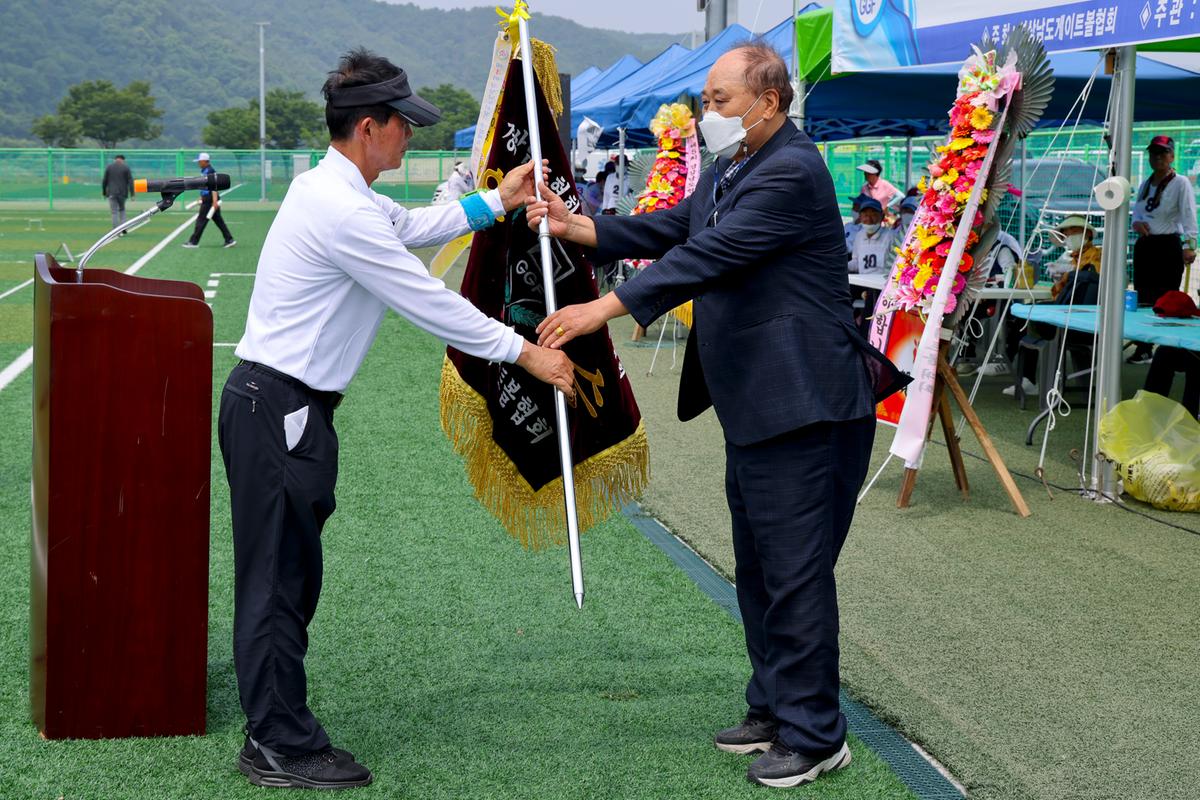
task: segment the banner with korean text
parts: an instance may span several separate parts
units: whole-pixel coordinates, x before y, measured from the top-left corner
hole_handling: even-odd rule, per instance
[[[455,449],[462,455],[477,497],[523,544],[532,547],[565,541],[564,495],[555,423],[553,390],[516,365],[483,361],[448,347],[441,383],[441,421]],[[647,439],[633,392],[608,333],[606,328],[568,343],[564,349],[575,365],[577,399],[569,414],[579,528],[585,531],[640,493],[648,479],[649,459]],[[528,340],[536,341],[535,328],[546,316],[537,234],[530,229],[521,209],[474,235],[461,292],[483,312],[511,326]],[[501,92],[495,93],[495,112],[477,183],[482,190],[496,187],[507,172],[531,158],[521,65],[510,59]],[[549,161],[550,174],[545,187],[561,196],[576,214],[581,204],[550,106],[559,93],[544,90],[544,83],[558,80],[550,49],[534,39],[535,89],[543,156]],[[556,297],[560,306],[594,300],[598,295],[592,267],[578,246],[555,240],[552,248]]]
[[[1200,0],[1077,0],[1071,3],[1053,0],[992,0],[987,3],[972,3],[961,0],[835,0],[831,70],[835,73],[880,70],[958,62],[967,54],[967,43],[977,42],[986,34],[1000,44],[1014,27],[1025,25],[1049,52],[1093,49],[1200,37]]]

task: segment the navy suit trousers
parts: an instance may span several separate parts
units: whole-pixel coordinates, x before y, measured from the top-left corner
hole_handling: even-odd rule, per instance
[[[752,673],[746,692],[750,716],[778,719],[780,741],[804,755],[823,758],[836,753],[846,738],[846,723],[839,706],[839,620],[834,568],[851,524],[857,496],[866,476],[874,438],[875,420],[873,416],[848,421],[813,424],[747,447],[726,443],[726,488],[732,520],[736,586]]]

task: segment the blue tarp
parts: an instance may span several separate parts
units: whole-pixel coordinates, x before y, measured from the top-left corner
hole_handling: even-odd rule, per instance
[[[681,95],[698,96],[703,86],[708,72],[714,62],[734,45],[752,38],[750,31],[739,24],[734,24],[692,51],[653,85],[635,94],[625,96],[614,107],[614,111],[610,116],[614,121],[612,125],[606,124],[606,135],[623,126],[629,131],[643,132],[662,104],[676,101]]]
[[[947,131],[947,114],[957,88],[957,66],[911,68],[899,71],[852,74],[817,83],[808,97],[805,110],[805,130],[817,141],[869,136],[916,136],[941,134]],[[1192,113],[1186,98],[1200,97],[1200,73],[1138,56],[1135,101],[1136,121],[1179,120]],[[1079,109],[1070,110],[1103,55],[1095,52],[1077,52],[1050,55],[1056,81],[1054,92],[1039,127],[1057,127],[1068,118],[1073,121]],[[1101,65],[1080,122],[1101,125],[1105,119],[1111,78],[1103,74]]]
[[[653,87],[680,62],[691,55],[691,51],[678,43],[671,46],[616,84],[581,101],[576,98],[572,98],[571,123],[573,129],[583,122],[585,115],[609,130],[615,130],[618,121],[613,111],[624,98]]]

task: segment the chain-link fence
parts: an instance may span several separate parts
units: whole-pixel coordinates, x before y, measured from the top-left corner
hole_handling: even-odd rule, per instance
[[[135,178],[168,178],[198,174],[195,150],[141,150],[51,149],[0,149],[0,202],[21,202],[51,209],[84,201],[101,201],[101,183],[105,168],[118,153],[123,154]],[[258,150],[208,150],[214,168],[231,176],[232,185],[243,184],[233,199],[249,200],[260,199],[262,187],[261,175],[266,174],[266,200],[281,200],[293,177],[315,166],[324,155],[324,150],[268,150],[262,162]],[[374,185],[376,190],[399,201],[429,202],[438,184],[447,179],[457,160],[466,156],[466,152],[446,151],[415,151],[407,154],[401,167],[381,175]]]

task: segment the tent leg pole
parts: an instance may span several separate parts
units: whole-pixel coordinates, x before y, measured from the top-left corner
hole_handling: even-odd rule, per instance
[[[1018,177],[1019,187],[1021,193],[1018,198],[1018,227],[1019,239],[1022,250],[1020,267],[1023,268],[1026,255],[1026,238],[1027,234],[1026,219],[1025,179],[1026,175],[1027,151],[1026,144],[1028,138],[1022,138],[1020,144],[1020,156],[1021,160]]]
[[[913,138],[911,135],[906,137],[906,161],[904,189],[906,192],[913,185],[912,181],[913,175]]]
[[[1124,304],[1123,297],[1127,273],[1125,242],[1128,236],[1129,216],[1129,201],[1127,196],[1118,208],[1106,212],[1105,237],[1102,259],[1097,346],[1099,375],[1096,385],[1098,394],[1093,405],[1092,438],[1092,482],[1093,498],[1099,502],[1112,501],[1117,498],[1117,480],[1113,465],[1098,458],[1100,419],[1121,400],[1121,360],[1123,345]],[[1116,48],[1116,67],[1113,74],[1115,102],[1110,109],[1109,125],[1114,156],[1111,173],[1128,178],[1130,171],[1136,64],[1136,49],[1131,46]]]

